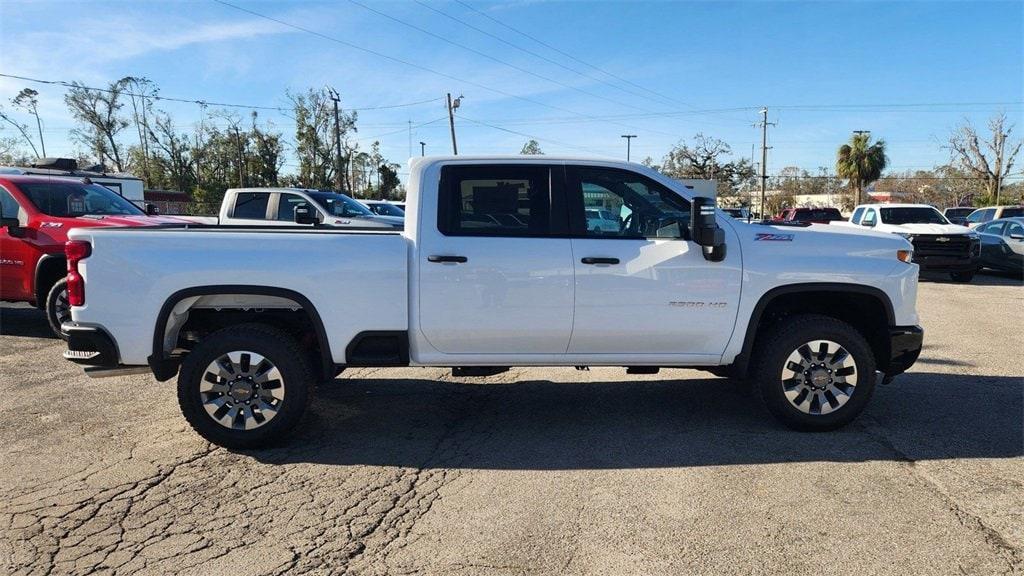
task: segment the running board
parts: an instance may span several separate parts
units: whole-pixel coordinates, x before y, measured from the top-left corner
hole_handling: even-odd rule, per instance
[[[91,378],[101,378],[151,373],[150,366],[121,366],[116,368],[96,367],[88,367],[84,368],[85,374]]]
[[[626,370],[627,374],[658,374],[660,370],[660,367],[654,366],[628,366]]]

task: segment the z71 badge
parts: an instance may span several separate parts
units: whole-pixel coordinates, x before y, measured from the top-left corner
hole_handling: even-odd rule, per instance
[[[794,235],[792,234],[761,233],[757,233],[755,236],[755,241],[792,241]]]

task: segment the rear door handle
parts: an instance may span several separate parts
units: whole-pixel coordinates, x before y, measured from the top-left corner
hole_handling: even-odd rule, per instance
[[[620,260],[617,258],[593,257],[585,257],[580,260],[584,264],[592,265],[603,264],[619,264]]]
[[[441,255],[431,255],[427,258],[429,262],[438,263],[466,263],[468,260],[468,258],[463,256]]]

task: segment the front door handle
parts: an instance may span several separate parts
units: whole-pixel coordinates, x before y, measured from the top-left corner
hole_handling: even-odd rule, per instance
[[[610,264],[612,265],[621,263],[618,258],[594,257],[585,257],[580,260],[584,264],[592,265],[605,264]]]
[[[466,263],[468,260],[468,258],[464,256],[440,255],[431,255],[427,258],[429,262],[436,263]]]

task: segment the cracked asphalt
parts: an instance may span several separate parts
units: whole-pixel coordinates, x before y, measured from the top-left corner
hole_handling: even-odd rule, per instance
[[[866,413],[853,425],[831,434],[801,434],[780,428],[748,398],[742,386],[692,370],[667,370],[656,376],[627,376],[622,369],[517,369],[496,377],[459,380],[438,369],[359,369],[317,389],[310,412],[288,445],[270,450],[234,452],[212,446],[190,431],[179,414],[172,383],[159,384],[147,375],[91,380],[60,356],[61,344],[48,336],[43,315],[23,306],[0,307],[0,574],[684,574],[1019,574],[1024,572],[1024,291],[1019,280],[985,274],[968,286],[927,280],[920,287],[919,308],[927,338],[922,358],[910,372],[878,390]]]

